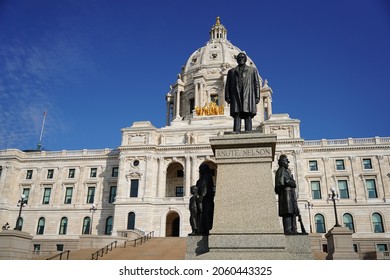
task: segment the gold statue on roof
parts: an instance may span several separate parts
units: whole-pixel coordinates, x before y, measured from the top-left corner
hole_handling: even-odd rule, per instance
[[[214,101],[207,103],[202,107],[200,107],[196,106],[195,109],[197,116],[206,116],[219,115],[223,115],[224,113],[224,105],[218,106],[216,102],[218,100],[217,96],[214,100]]]

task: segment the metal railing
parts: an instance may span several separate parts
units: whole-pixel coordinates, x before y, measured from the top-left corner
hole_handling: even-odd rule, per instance
[[[125,241],[124,244],[124,248],[126,248],[127,243],[131,243],[130,242],[134,245],[131,246],[136,247],[138,242],[138,245],[141,245],[153,237],[154,237],[154,231],[153,231],[149,233],[144,236],[141,237],[130,241]]]
[[[108,251],[112,251],[113,247],[113,245],[115,249],[117,246],[117,241],[114,241],[109,244],[93,253],[92,254],[91,259],[94,260],[98,260],[99,256],[102,257],[103,255],[108,253]]]
[[[62,252],[55,255],[46,259],[47,260],[52,260],[57,258],[58,256],[60,261],[61,259],[62,261],[62,257],[65,253],[66,255],[66,260],[70,259],[69,258],[69,256],[70,250],[65,250],[67,251],[62,251]],[[64,259],[65,261],[65,258]]]

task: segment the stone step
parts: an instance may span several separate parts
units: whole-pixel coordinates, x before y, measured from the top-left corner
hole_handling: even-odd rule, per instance
[[[185,256],[186,248],[186,238],[182,237],[158,237],[156,238],[152,238],[140,245],[133,247],[131,242],[124,248],[122,247],[114,249],[103,255],[103,257],[99,257],[99,260],[183,260]]]
[[[127,246],[125,248],[122,244],[116,248],[114,248],[101,256],[99,254],[98,260],[181,260],[185,258],[186,246],[186,237],[159,237],[155,238],[152,238],[141,244],[138,242],[134,248],[134,242],[132,241],[127,242]],[[91,260],[92,254],[96,252],[100,248],[87,248],[89,249],[72,250],[69,255],[69,260]],[[47,259],[49,256],[37,256],[33,259],[40,260]],[[66,254],[64,254],[62,259],[66,258]]]

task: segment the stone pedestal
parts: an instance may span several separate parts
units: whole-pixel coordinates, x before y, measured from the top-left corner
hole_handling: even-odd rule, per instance
[[[360,259],[358,255],[353,249],[353,242],[352,237],[353,231],[346,227],[335,227],[330,229],[326,235],[328,248],[328,254],[326,257],[327,260],[355,260]]]
[[[312,259],[308,236],[284,236],[277,212],[277,206],[272,173],[272,163],[274,158],[276,142],[276,136],[254,132],[231,134],[210,138],[210,143],[215,155],[218,171],[217,175],[214,220],[213,226],[209,238],[209,252],[198,256],[197,259]]]
[[[31,245],[32,236],[28,233],[16,230],[3,230],[0,234],[0,260],[30,260],[32,256],[32,243]]]
[[[185,259],[195,259],[196,257],[209,251],[208,244],[208,236],[189,236],[187,237],[186,248],[186,252]]]

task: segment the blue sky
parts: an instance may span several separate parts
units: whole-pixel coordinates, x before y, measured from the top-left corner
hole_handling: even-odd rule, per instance
[[[267,79],[273,90],[273,113],[288,113],[292,119],[301,119],[301,135],[305,140],[356,137],[390,136],[389,112],[390,96],[390,5],[388,0],[313,0],[194,1],[60,0],[0,0],[0,148],[35,149],[39,139],[44,110],[48,110],[42,147],[47,150],[61,150],[115,148],[120,145],[121,128],[131,126],[134,121],[150,120],[155,127],[165,126],[165,95],[191,53],[208,42],[210,29],[218,15],[227,29],[229,41],[246,52],[256,64],[263,79]]]

